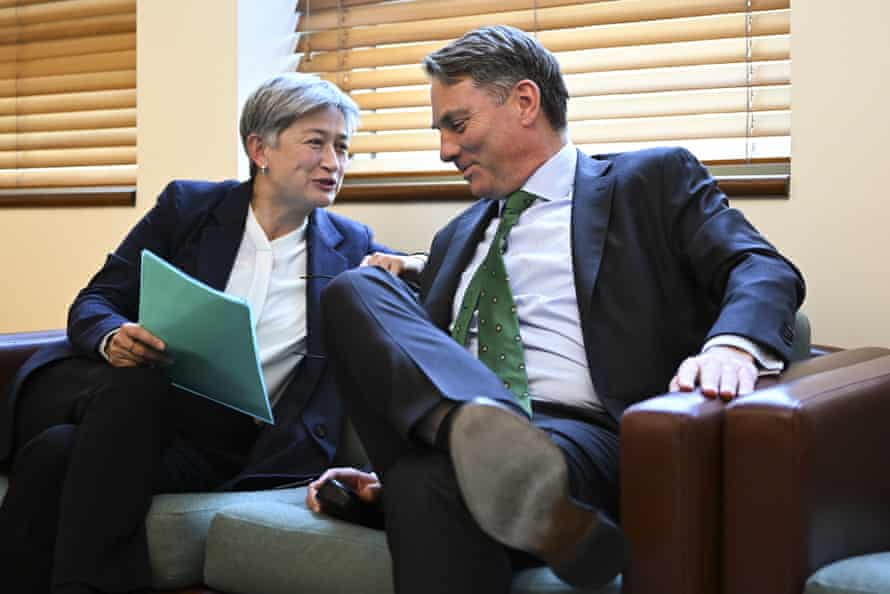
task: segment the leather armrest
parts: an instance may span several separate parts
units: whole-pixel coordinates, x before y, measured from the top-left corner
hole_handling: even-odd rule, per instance
[[[890,444],[887,437],[890,424],[890,349],[866,348],[829,354],[791,366],[780,384],[733,402],[726,410],[724,425],[724,593],[801,594],[806,578],[818,568],[837,559],[890,548]]]
[[[44,346],[64,339],[66,333],[62,330],[51,330],[47,331],[29,332],[0,334],[0,388],[6,385],[13,377],[20,366],[38,349]]]
[[[621,522],[631,546],[631,563],[624,573],[624,593],[697,594],[713,594],[719,591],[720,578],[721,464],[721,427],[724,405],[696,394],[677,393],[657,397],[630,407],[621,418]]]

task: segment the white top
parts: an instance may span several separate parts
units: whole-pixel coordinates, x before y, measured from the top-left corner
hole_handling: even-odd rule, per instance
[[[261,364],[271,404],[276,405],[306,349],[307,325],[306,281],[304,277],[307,273],[306,222],[299,228],[270,242],[256,219],[251,206],[248,212],[244,234],[225,291],[228,294],[244,298],[250,304],[253,314]]]
[[[582,408],[603,409],[590,376],[582,334],[574,281],[571,251],[571,216],[574,178],[577,165],[577,150],[570,142],[532,174],[521,189],[540,197],[523,212],[508,237],[504,260],[515,302],[525,354],[530,394],[533,400],[555,402]],[[457,319],[464,294],[475,272],[487,253],[499,223],[499,218],[493,218],[460,281],[453,304],[453,320]],[[748,351],[765,367],[781,369],[782,363],[743,337],[728,335],[713,338],[705,346],[732,345]],[[468,330],[467,349],[477,354],[478,342],[475,315]]]

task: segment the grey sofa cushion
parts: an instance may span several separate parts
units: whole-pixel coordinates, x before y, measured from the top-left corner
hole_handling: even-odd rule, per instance
[[[305,488],[251,492],[222,493],[167,494],[155,496],[148,514],[146,525],[154,587],[158,589],[174,589],[192,586],[202,583],[206,538],[213,515],[221,509],[240,504],[267,503],[287,503],[292,506],[304,504]],[[7,477],[0,473],[0,502],[6,491],[8,483]]]
[[[886,552],[849,558],[825,566],[811,576],[806,583],[805,594],[887,594],[890,590],[890,552]]]
[[[388,594],[392,593],[391,564],[384,533],[353,525],[312,513],[304,507],[282,504],[251,504],[232,507],[221,511],[213,520],[208,537],[205,565],[205,583],[210,587],[233,593],[250,594],[297,594],[305,592],[320,594]],[[562,583],[547,568],[537,568],[518,573],[513,586],[513,594],[541,594],[545,593],[582,594]],[[597,591],[583,591],[584,594],[621,594],[620,578],[611,584]]]

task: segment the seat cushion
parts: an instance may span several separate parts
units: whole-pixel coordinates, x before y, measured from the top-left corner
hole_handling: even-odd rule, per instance
[[[838,561],[824,567],[812,575],[807,581],[804,594],[885,594],[890,592],[890,552],[874,554],[854,557]]]
[[[391,563],[384,533],[315,514],[304,507],[277,503],[236,505],[221,511],[214,518],[208,535],[205,565],[205,583],[212,588],[234,593],[291,594],[295,592],[385,594],[392,594]],[[620,594],[620,579],[599,590],[576,590],[560,582],[548,568],[535,568],[518,573],[513,586],[513,594]]]
[[[168,589],[181,588],[202,583],[207,533],[214,515],[222,509],[240,504],[268,503],[286,503],[293,507],[304,505],[305,488],[262,491],[222,493],[167,494],[155,496],[147,518],[147,532],[154,587],[158,589]]]
[[[147,533],[154,588],[160,589],[175,589],[202,584],[206,537],[214,514],[224,508],[239,504],[260,502],[269,503],[287,503],[293,508],[304,504],[305,488],[251,492],[168,494],[154,496],[147,518]],[[0,501],[5,493],[8,482],[6,476],[0,474]]]

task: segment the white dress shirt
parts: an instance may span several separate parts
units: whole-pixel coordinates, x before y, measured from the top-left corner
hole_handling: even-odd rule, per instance
[[[572,266],[571,225],[573,187],[577,162],[577,150],[570,142],[535,171],[522,187],[524,191],[534,194],[539,198],[523,212],[508,236],[504,261],[515,303],[525,355],[530,394],[533,400],[555,402],[582,408],[603,409],[590,376],[582,334]],[[500,219],[493,218],[461,278],[454,300],[452,320],[457,319],[464,294],[476,270],[488,252]],[[782,367],[782,363],[743,337],[729,335],[712,338],[705,346],[730,345],[749,351],[764,367]],[[476,354],[478,345],[476,316],[469,323],[467,349]]]

